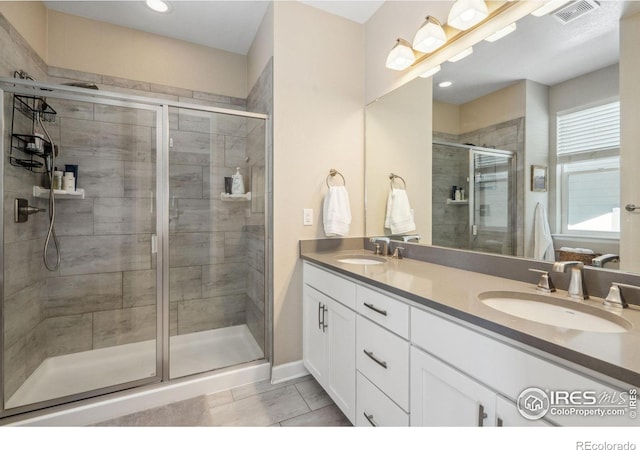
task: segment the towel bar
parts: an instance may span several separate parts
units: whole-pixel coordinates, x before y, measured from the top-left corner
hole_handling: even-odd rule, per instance
[[[406,183],[404,179],[400,176],[392,173],[389,176],[390,181],[390,185],[393,190],[393,184],[395,178],[400,179],[403,183],[405,191],[406,189]]]
[[[327,188],[328,187],[330,187],[329,180],[337,175],[338,175],[342,178],[343,184],[344,185],[346,186],[346,181],[343,175],[338,171],[334,169],[330,169],[329,174],[326,179]]]

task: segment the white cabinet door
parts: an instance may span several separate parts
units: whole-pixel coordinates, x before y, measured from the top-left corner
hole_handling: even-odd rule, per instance
[[[495,410],[496,394],[467,376],[422,351],[411,347],[411,426],[493,426],[495,422]]]
[[[356,313],[333,300],[327,299],[328,312],[325,316],[324,321],[327,350],[326,390],[337,405],[351,422],[355,424],[356,378],[355,358],[356,322]]]
[[[496,408],[496,425],[500,427],[542,427],[555,426],[544,419],[533,420],[529,420],[525,418],[519,413],[515,404],[499,395],[497,395]]]
[[[304,284],[303,293],[303,361],[306,368],[321,384],[326,372],[326,336],[323,327],[322,320],[326,315],[326,311],[323,309],[330,299],[314,289]]]

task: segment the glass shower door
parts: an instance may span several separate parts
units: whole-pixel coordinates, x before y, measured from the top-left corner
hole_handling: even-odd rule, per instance
[[[264,358],[265,343],[265,120],[245,116],[183,108],[169,108],[169,257],[168,261],[169,285],[169,376],[175,378],[231,366]],[[238,171],[243,177],[241,191],[226,192],[230,184],[224,182]]]
[[[469,195],[470,244],[468,248],[472,250],[509,255],[515,255],[514,237],[515,209],[515,182],[514,155],[478,150],[471,150],[469,174],[473,174]]]
[[[48,117],[38,117],[39,112],[16,106],[14,94],[3,93],[4,112],[2,185],[3,211],[2,359],[3,383],[1,394],[3,409],[18,412],[127,388],[159,380],[161,371],[159,306],[161,297],[155,241],[157,226],[157,146],[161,139],[161,107],[66,93],[46,92],[47,98],[37,97],[51,108]],[[77,166],[77,191],[54,190],[54,204],[49,201],[49,177],[45,174],[48,164],[63,172],[68,165]],[[30,215],[25,222],[15,222],[14,203],[18,198],[43,211]],[[52,235],[47,254],[50,271],[43,262],[43,252],[53,209],[55,213],[54,227],[60,259],[56,267],[57,253]],[[48,153],[27,145],[30,136],[54,142]],[[43,92],[33,90],[22,97],[39,96]],[[56,148],[60,154],[52,160],[51,148]],[[34,161],[39,164],[20,163],[15,160]]]

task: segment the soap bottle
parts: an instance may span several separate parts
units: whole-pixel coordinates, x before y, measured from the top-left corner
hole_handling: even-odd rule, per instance
[[[240,174],[240,167],[236,167],[236,173],[232,177],[232,184],[231,195],[241,195],[245,193],[244,186],[244,182],[242,174]]]
[[[63,173],[62,171],[58,171],[56,166],[54,170],[53,175],[53,189],[56,190],[62,190],[62,183]]]
[[[461,201],[462,199],[461,195],[462,193],[460,188],[457,188],[455,192],[455,196],[454,200],[457,201]]]

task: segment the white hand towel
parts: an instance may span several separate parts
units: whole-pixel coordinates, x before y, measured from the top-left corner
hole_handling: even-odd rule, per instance
[[[323,208],[323,221],[325,234],[328,236],[344,236],[348,235],[351,221],[351,214],[349,200],[347,191],[344,186],[331,186],[324,199]]]
[[[390,229],[392,234],[400,234],[415,231],[416,227],[411,213],[411,209],[406,191],[403,189],[395,189],[395,188],[390,191],[387,203],[387,208],[385,220],[385,228]]]
[[[534,214],[534,250],[533,255],[534,259],[550,261],[555,261],[555,253],[549,225],[544,207],[539,203],[537,203]]]

